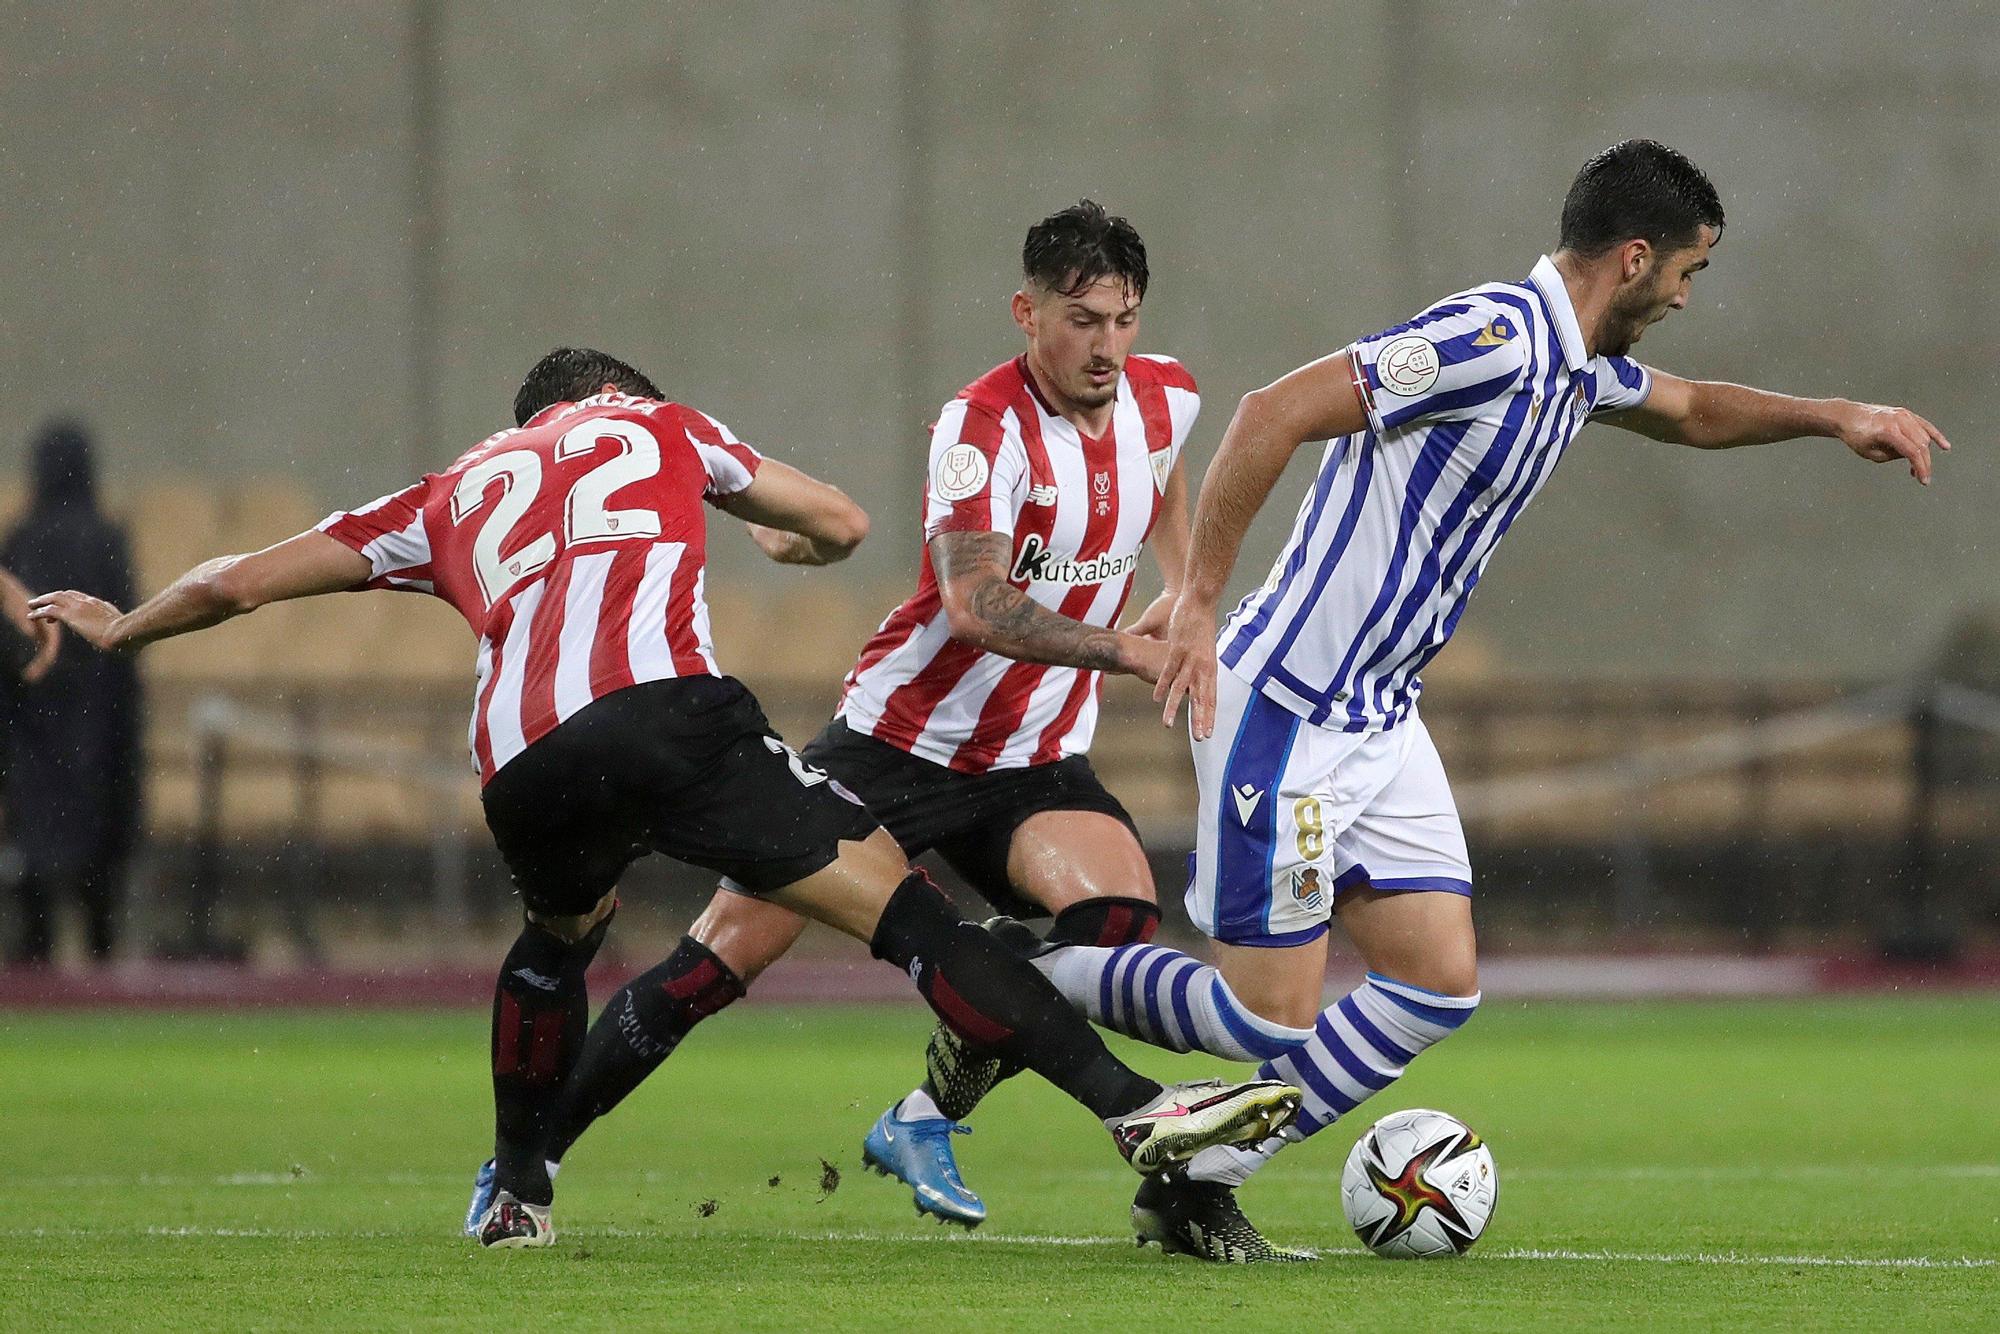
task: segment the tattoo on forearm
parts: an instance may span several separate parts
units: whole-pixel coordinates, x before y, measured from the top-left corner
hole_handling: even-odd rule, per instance
[[[1010,658],[1103,671],[1120,671],[1119,640],[1116,630],[1091,626],[1041,606],[1008,580],[1007,572],[1012,543],[1008,535],[988,532],[945,533],[932,541],[930,549],[939,585],[971,584],[967,607],[986,626],[985,646]]]

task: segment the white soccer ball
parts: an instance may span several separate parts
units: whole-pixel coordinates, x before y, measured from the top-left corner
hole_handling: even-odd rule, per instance
[[[1462,1254],[1478,1239],[1489,1222],[1497,1200],[1497,1170],[1490,1150],[1470,1128],[1445,1112],[1415,1108],[1383,1117],[1353,1146],[1342,1176],[1342,1203],[1347,1220],[1371,1251],[1388,1258],[1421,1258]]]

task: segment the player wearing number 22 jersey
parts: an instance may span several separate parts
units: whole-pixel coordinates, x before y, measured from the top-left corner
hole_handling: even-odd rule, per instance
[[[866,533],[867,516],[838,490],[754,453],[708,416],[665,400],[637,368],[586,348],[552,351],[530,371],[515,399],[516,428],[493,435],[437,475],[263,551],[205,563],[129,614],[72,589],[42,596],[33,615],[62,622],[100,648],[123,651],[218,623],[271,601],[371,587],[420,590],[450,601],[479,637],[479,670],[472,736],[487,821],[526,908],[526,920],[496,979],[491,1038],[496,1155],[478,1171],[466,1230],[487,1247],[545,1246],[552,1241],[553,1161],[666,1058],[689,1029],[742,991],[697,929],[665,960],[615,993],[591,1025],[585,974],[610,925],[619,877],[652,850],[721,873],[733,887],[847,931],[908,977],[947,1025],[991,1059],[1027,1065],[1094,1110],[1134,1168],[1147,1173],[1213,1144],[1260,1137],[1296,1112],[1297,1091],[1275,1084],[1164,1088],[1126,1068],[1032,967],[957,914],[853,795],[789,751],[742,684],[718,673],[702,600],[706,501],[744,519],[767,554],[785,563],[827,564],[844,558]]]
[[[704,598],[705,522],[702,502],[736,494],[754,479],[762,458],[715,419],[693,408],[613,392],[546,408],[522,425],[487,438],[443,471],[361,508],[329,517],[318,528],[369,558],[375,573],[368,586],[432,593],[453,605],[479,638],[470,744],[483,783],[533,743],[594,700],[635,683],[718,674]]]

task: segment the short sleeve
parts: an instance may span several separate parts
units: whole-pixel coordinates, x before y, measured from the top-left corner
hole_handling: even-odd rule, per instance
[[[1133,354],[1127,363],[1127,374],[1133,384],[1142,415],[1146,420],[1150,447],[1157,449],[1154,416],[1156,412],[1163,418],[1167,445],[1177,459],[1196,422],[1201,408],[1200,394],[1194,377],[1179,360],[1164,353]],[[1142,376],[1135,373],[1135,366],[1145,366],[1149,373]]]
[[[1025,451],[1017,432],[1008,429],[1001,417],[961,399],[947,405],[932,432],[924,517],[925,541],[949,531],[988,531],[1012,535],[1020,507],[1027,473]]]
[[[1422,420],[1466,420],[1515,389],[1528,362],[1528,342],[1521,317],[1501,303],[1478,297],[1455,297],[1433,306],[1412,320],[1350,345],[1350,373],[1370,424],[1380,435]]]
[[[1593,360],[1591,370],[1595,381],[1592,416],[1638,407],[1648,399],[1652,386],[1652,373],[1638,362],[1624,356],[1600,356]]]
[[[704,498],[711,501],[739,492],[750,485],[763,461],[763,456],[752,447],[744,443],[723,423],[695,409],[684,409],[684,423],[709,479]]]
[[[423,512],[434,479],[430,477],[354,510],[334,513],[317,525],[317,529],[369,559],[372,575],[362,586],[434,593],[431,546]]]

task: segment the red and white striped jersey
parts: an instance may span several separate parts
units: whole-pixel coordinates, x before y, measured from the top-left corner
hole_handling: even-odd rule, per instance
[[[762,459],[713,417],[681,405],[607,393],[578,402],[551,405],[522,426],[492,435],[444,470],[362,508],[332,515],[317,527],[368,558],[374,570],[364,587],[412,590],[437,595],[463,615],[479,639],[470,747],[483,783],[544,734],[599,697],[637,683],[693,675],[717,675],[703,590],[706,524],[701,504],[748,487]]]
[[[932,537],[951,531],[993,531],[1013,536],[1012,582],[1045,607],[1090,625],[1111,626],[1125,607],[1142,548],[1200,404],[1193,377],[1172,357],[1133,355],[1119,380],[1112,425],[1102,438],[1092,439],[1047,407],[1029,377],[1024,357],[1005,363],[969,385],[944,410],[932,431],[924,529],[926,543],[917,591],[883,622],[847,678],[838,713],[850,728],[964,773],[1051,763],[1089,749],[1098,710],[1099,672],[1013,660],[952,639],[927,545]]]

